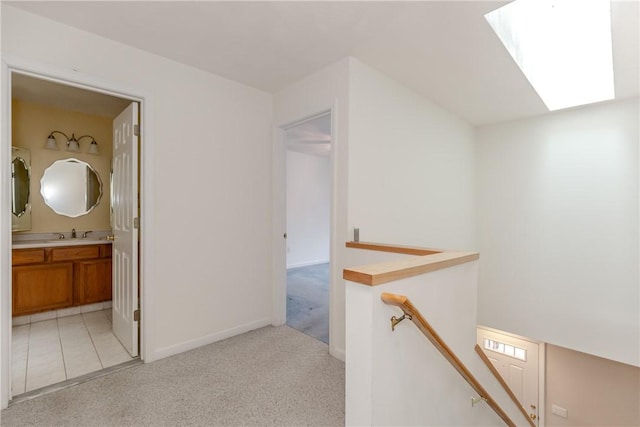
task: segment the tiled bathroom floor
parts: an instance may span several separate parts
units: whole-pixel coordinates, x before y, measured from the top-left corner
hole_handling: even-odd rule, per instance
[[[59,318],[13,327],[12,344],[12,395],[14,396],[102,369],[133,360],[112,332],[111,309],[108,309]]]

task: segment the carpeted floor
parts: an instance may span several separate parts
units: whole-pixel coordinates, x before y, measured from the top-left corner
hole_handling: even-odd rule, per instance
[[[330,356],[326,345],[286,326],[264,328],[148,364],[141,364],[119,372],[31,400],[13,404],[1,413],[1,426],[275,426],[301,426],[305,425],[330,426],[344,425],[344,364]]]
[[[287,325],[292,327],[325,343],[329,343],[329,263],[303,267],[287,269]]]

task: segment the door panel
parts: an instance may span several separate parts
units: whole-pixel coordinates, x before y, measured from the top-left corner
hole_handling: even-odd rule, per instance
[[[138,321],[134,320],[134,312],[138,307],[138,230],[137,226],[138,206],[138,138],[134,133],[134,128],[138,123],[138,103],[132,103],[114,120],[113,127],[114,146],[112,186],[112,218],[113,240],[112,248],[113,276],[113,331],[132,357],[138,356]]]
[[[539,390],[539,381],[538,372],[539,368],[538,351],[538,344],[536,343],[506,335],[479,327],[477,331],[477,342],[521,403],[530,416],[535,416],[534,421],[538,426]]]

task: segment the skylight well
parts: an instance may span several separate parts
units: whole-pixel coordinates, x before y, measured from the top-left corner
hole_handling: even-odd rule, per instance
[[[607,100],[615,98],[613,73],[610,0],[517,0],[485,15],[486,19],[550,111]]]

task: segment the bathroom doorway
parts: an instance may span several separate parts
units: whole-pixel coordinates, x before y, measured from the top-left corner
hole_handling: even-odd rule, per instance
[[[140,187],[138,182],[139,122],[140,101],[12,71],[10,116],[12,125],[11,145],[30,152],[30,228],[12,231],[12,256],[10,354],[10,398],[27,397],[60,384],[76,382],[139,360],[139,247]],[[82,172],[69,182],[69,169],[80,165]],[[118,148],[124,145],[128,147],[123,159],[118,160]],[[78,203],[68,200],[76,186],[78,190]],[[77,185],[84,175],[90,177],[85,185]],[[78,211],[69,211],[72,204]]]
[[[330,300],[329,296],[330,270],[330,229],[332,185],[331,172],[331,117],[329,112],[299,122],[284,129],[286,154],[286,228],[287,232],[286,247],[286,287],[286,324],[327,344],[329,343],[329,316]]]

